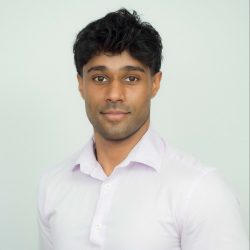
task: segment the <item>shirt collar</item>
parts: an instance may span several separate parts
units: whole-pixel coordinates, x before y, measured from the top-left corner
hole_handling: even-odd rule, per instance
[[[83,148],[80,152],[80,153],[74,165],[73,170],[80,168],[81,171],[87,174],[90,174],[93,169],[97,167],[98,167],[99,164],[97,160],[96,160],[94,144],[94,140],[92,137],[89,141]]]
[[[121,162],[116,168],[128,166],[130,163],[137,163],[145,165],[159,171],[160,167],[161,167],[163,155],[165,151],[165,143],[157,133],[153,130],[151,126],[150,126],[147,132],[143,136],[140,140],[130,152],[126,158],[126,159]],[[74,171],[78,167],[82,173],[90,174],[96,167],[101,167],[97,160],[96,161],[94,146],[94,142],[93,137],[84,147],[81,151],[80,154],[75,163],[73,169]]]

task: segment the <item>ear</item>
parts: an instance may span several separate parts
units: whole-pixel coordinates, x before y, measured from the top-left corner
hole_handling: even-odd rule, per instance
[[[155,97],[160,87],[160,84],[162,76],[162,72],[160,71],[156,73],[155,74],[152,78],[152,83],[151,94],[151,98]]]
[[[82,76],[78,74],[77,75],[78,85],[78,89],[83,99],[85,99],[84,90],[84,81]]]

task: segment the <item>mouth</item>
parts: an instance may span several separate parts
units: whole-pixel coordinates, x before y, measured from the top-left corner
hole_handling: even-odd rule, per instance
[[[100,112],[107,120],[114,121],[119,121],[123,119],[129,114],[131,113],[126,111],[120,110],[106,110],[108,111]]]

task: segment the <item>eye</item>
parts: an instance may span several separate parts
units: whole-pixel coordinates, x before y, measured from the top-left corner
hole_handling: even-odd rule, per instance
[[[135,82],[139,80],[139,78],[134,76],[129,76],[125,78],[125,81],[128,82]]]
[[[96,76],[92,78],[93,80],[99,83],[102,83],[108,81],[108,79],[104,76],[103,76],[99,75],[101,76]]]

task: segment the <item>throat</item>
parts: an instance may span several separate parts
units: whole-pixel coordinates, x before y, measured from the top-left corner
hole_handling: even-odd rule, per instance
[[[113,172],[114,168],[127,158],[127,157],[131,151],[134,147],[140,140],[147,131],[149,127],[149,122],[146,122],[139,130],[131,136],[123,140],[116,141],[112,140],[108,140],[103,137],[98,133],[95,130],[95,152],[96,158],[99,163],[102,167],[106,175],[108,176]]]
[[[95,146],[95,155],[97,160],[102,167],[104,171],[107,176],[111,175],[111,174],[116,166],[120,164],[123,160],[125,160],[131,150],[130,148],[123,146],[123,147],[120,145],[107,145],[104,147],[99,147],[98,150]]]

